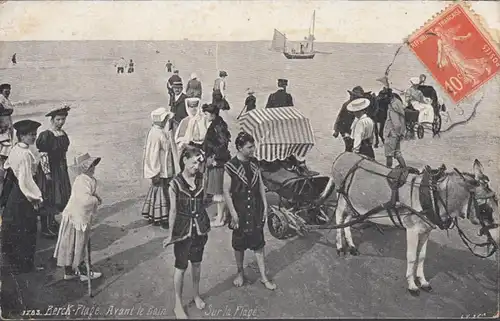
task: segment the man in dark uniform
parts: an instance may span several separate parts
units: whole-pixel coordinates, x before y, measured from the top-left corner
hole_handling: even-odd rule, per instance
[[[241,287],[244,283],[244,273],[243,269],[244,257],[244,253],[246,249],[254,250],[261,276],[261,282],[267,289],[272,290],[276,289],[276,285],[272,281],[267,278],[264,259],[264,249],[265,243],[263,230],[266,222],[267,204],[264,187],[258,162],[253,156],[255,149],[255,142],[253,137],[249,134],[244,132],[240,132],[235,141],[237,152],[236,156],[226,163],[223,183],[223,193],[232,221],[229,228],[233,229],[232,240],[232,244],[235,254],[237,269],[237,275],[233,282],[236,287]]]
[[[182,80],[180,76],[179,75],[179,71],[177,70],[175,70],[172,76],[168,79],[167,84],[167,86],[168,92],[171,98],[174,96],[173,84],[177,82],[181,82],[182,84]]]
[[[170,101],[170,110],[173,114],[174,112],[174,116],[171,120],[171,124],[172,132],[175,133],[179,124],[183,118],[187,117],[187,113],[185,105],[185,101],[187,97],[183,92],[183,83],[180,81],[175,81],[172,85],[173,94]]]
[[[278,79],[278,85],[279,89],[276,92],[269,95],[268,101],[266,105],[266,108],[284,107],[294,107],[292,95],[286,92],[286,88],[288,84],[288,80],[286,79]]]

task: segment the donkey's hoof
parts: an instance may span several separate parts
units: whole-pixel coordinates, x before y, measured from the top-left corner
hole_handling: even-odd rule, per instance
[[[359,250],[355,247],[350,247],[349,249],[349,253],[354,256],[358,256],[360,254]]]
[[[346,249],[347,248],[337,248],[337,255],[340,256],[342,255],[345,256],[347,252]]]
[[[408,289],[408,293],[409,292],[411,296],[416,297],[420,295],[420,293],[419,289]]]
[[[431,285],[429,284],[425,285],[423,285],[419,288],[422,290],[429,293],[433,291],[433,289]]]

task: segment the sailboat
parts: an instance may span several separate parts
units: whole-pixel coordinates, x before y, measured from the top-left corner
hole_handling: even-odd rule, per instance
[[[309,29],[309,33],[308,37],[304,37],[307,41],[306,45],[300,44],[301,48],[299,52],[297,52],[293,49],[290,51],[287,50],[287,39],[285,34],[274,28],[274,33],[271,48],[271,50],[275,51],[282,52],[287,59],[313,59],[316,53],[314,50],[314,44],[315,14],[314,10],[312,18],[312,23]]]

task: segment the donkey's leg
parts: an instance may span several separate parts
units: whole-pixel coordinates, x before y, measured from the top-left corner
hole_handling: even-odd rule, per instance
[[[415,283],[415,279],[414,274],[415,270],[415,266],[417,255],[417,250],[419,239],[419,234],[416,226],[410,226],[412,227],[407,227],[406,231],[407,241],[407,269],[406,276],[408,284],[408,290],[410,294],[414,296],[419,295],[419,289]]]
[[[337,226],[343,223],[344,219],[344,214],[346,207],[346,202],[343,196],[339,194],[338,199],[338,201],[335,214],[336,222]],[[345,255],[345,250],[343,247],[343,228],[337,228],[336,231],[336,239],[337,255],[339,255],[342,251]]]
[[[350,254],[353,255],[359,255],[359,252],[354,243],[352,237],[351,231],[351,227],[349,226],[348,226],[343,230],[345,231],[345,235],[346,241],[348,245],[348,249]],[[345,219],[344,221],[346,224],[350,222],[352,218],[352,214],[348,214]]]
[[[429,282],[425,279],[424,272],[424,263],[426,255],[426,249],[430,233],[430,229],[420,234],[419,239],[418,256],[416,276],[420,284],[420,288],[425,291],[430,292],[432,288]]]

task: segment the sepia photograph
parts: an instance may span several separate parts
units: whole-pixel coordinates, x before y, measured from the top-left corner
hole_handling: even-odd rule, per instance
[[[477,319],[499,317],[500,225],[497,193],[500,182],[500,1],[195,0],[135,1],[17,1],[0,1],[0,315],[4,320],[153,319],[288,319],[448,318]]]

